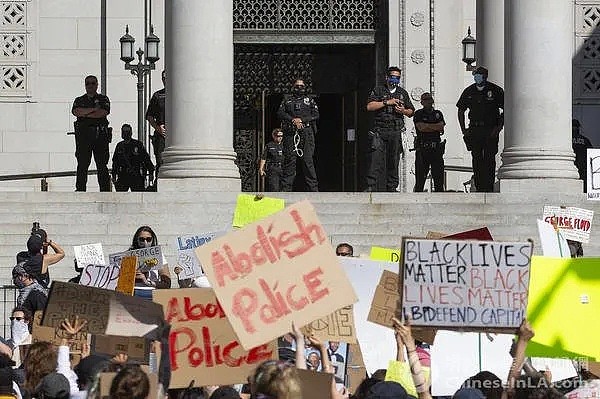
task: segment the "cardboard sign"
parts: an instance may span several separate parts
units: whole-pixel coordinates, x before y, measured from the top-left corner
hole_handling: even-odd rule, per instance
[[[73,319],[76,315],[87,321],[87,331],[92,334],[129,336],[140,337],[146,336],[149,338],[160,332],[156,329],[164,325],[162,309],[160,305],[145,299],[126,295],[113,291],[58,281],[54,281],[51,286],[46,307],[41,325],[49,327],[60,327],[61,322],[66,318]]]
[[[529,292],[529,305],[527,309],[527,317],[536,334],[529,343],[526,352],[528,356],[543,357],[583,358],[587,357],[592,361],[600,361],[600,347],[597,343],[600,329],[600,268],[600,258],[578,258],[570,259],[541,257],[533,256],[531,268],[531,280]]]
[[[285,201],[282,199],[272,198],[247,194],[239,194],[237,198],[237,202],[234,214],[233,222],[232,224],[234,228],[240,228],[274,214],[284,209],[285,205]]]
[[[103,265],[106,263],[105,260],[102,245],[101,243],[96,243],[94,244],[89,244],[77,246],[74,246],[74,254],[77,261],[77,265],[80,267],[84,267],[88,265]]]
[[[400,292],[402,292],[400,276],[396,273],[384,270],[381,277],[374,294],[367,320],[374,323],[391,328],[393,328],[393,323],[392,318],[395,317],[400,321],[404,317],[400,311],[401,307],[401,297]],[[412,327],[413,338],[433,345],[436,333],[435,329]]]
[[[359,385],[363,381],[367,374],[365,365],[359,343],[355,344],[349,344],[348,347],[347,372],[346,384],[350,393],[355,393]]]
[[[135,256],[138,258],[138,264],[137,271],[146,272],[150,270],[158,270],[163,267],[163,257],[161,247],[160,245],[157,246],[137,249],[109,255],[109,264],[114,267],[115,266],[120,265],[122,257]]]
[[[302,326],[357,301],[353,288],[340,267],[339,260],[330,244],[311,204],[306,200],[287,208],[283,211],[197,248],[196,253],[212,286],[242,345],[246,349],[271,341],[290,331],[292,321]]]
[[[354,325],[354,314],[352,306],[346,306],[325,317],[313,321],[304,327],[303,331],[305,335],[313,334],[316,337],[323,341],[340,341],[348,343],[356,343],[356,333]]]
[[[134,291],[136,271],[138,262],[137,257],[133,256],[130,256],[122,258],[120,267],[120,271],[117,283],[115,290],[129,296],[133,295]]]
[[[570,250],[567,242],[561,230],[556,231],[552,225],[541,220],[537,220],[538,231],[540,239],[540,243],[542,250],[542,255],[550,257],[555,257],[570,258],[571,256]]]
[[[551,223],[553,216],[562,235],[567,239],[585,243],[589,242],[592,221],[594,212],[593,211],[574,207],[567,207],[551,206],[545,205],[543,212],[543,220],[548,223]]]
[[[524,319],[527,306],[529,279],[529,270],[533,248],[531,242],[460,241],[442,239],[431,240],[403,238],[403,266],[404,291],[402,299],[403,303],[403,313],[409,315],[414,326],[454,328],[465,331],[516,330]]]
[[[177,264],[182,270],[179,274],[179,279],[195,278],[204,274],[202,267],[195,254],[194,249],[218,237],[225,235],[225,231],[202,234],[190,234],[178,236],[175,241],[178,255]]]
[[[148,341],[145,338],[137,337],[113,336],[101,335],[92,336],[91,348],[93,353],[106,355],[111,357],[117,354],[122,353],[127,354],[129,361],[133,361],[145,364],[148,364],[150,348]]]
[[[333,375],[328,373],[317,372],[308,370],[297,369],[302,394],[301,398],[308,398],[331,399],[331,390]]]
[[[449,235],[446,235],[442,238],[450,239],[471,240],[490,241],[494,240],[488,228],[486,227],[481,228],[475,229],[453,234]],[[436,239],[442,237],[426,237]]]
[[[587,160],[586,164],[587,166],[586,170],[587,174],[587,200],[600,200],[600,149],[587,149]]]
[[[167,323],[171,324],[169,340],[170,344],[170,361],[172,374],[170,388],[187,388],[193,379],[195,386],[236,384],[245,382],[252,370],[263,361],[278,357],[275,343],[263,344],[246,351],[242,349],[228,320],[212,289],[208,288],[193,288],[190,289],[154,290],[153,295],[154,301],[162,305]]]
[[[400,262],[401,256],[401,249],[394,249],[372,246],[370,254],[370,259],[373,260],[388,262]]]
[[[87,344],[88,338],[87,329],[86,327],[80,332],[74,336],[67,335],[65,331],[60,327],[60,323],[57,327],[50,327],[42,326],[41,324],[43,313],[42,311],[37,311],[34,315],[32,327],[32,343],[43,341],[50,342],[57,346],[61,345],[62,339],[65,338],[69,340],[69,344],[70,352],[75,353],[81,353],[85,344]],[[71,317],[71,323],[73,320]]]
[[[110,399],[110,389],[113,380],[117,374],[113,372],[102,372],[99,376],[100,395],[101,399]],[[153,373],[146,373],[150,382],[149,387],[149,393],[146,399],[157,399],[158,393],[158,375]]]

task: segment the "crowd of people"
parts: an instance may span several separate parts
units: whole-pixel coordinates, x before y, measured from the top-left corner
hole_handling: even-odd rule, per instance
[[[370,375],[366,374],[352,393],[344,384],[344,374],[337,369],[347,355],[340,353],[340,342],[332,341],[326,343],[292,324],[290,333],[279,339],[286,344],[279,347],[279,359],[262,362],[248,377],[247,383],[233,386],[220,386],[190,387],[186,389],[168,389],[170,371],[165,350],[158,368],[130,361],[127,353],[100,354],[92,352],[88,343],[84,344],[73,367],[74,353],[70,351],[70,342],[81,332],[85,332],[87,322],[76,315],[71,319],[67,318],[60,324],[60,342],[37,341],[32,334],[36,321],[36,312],[43,311],[48,298],[49,268],[64,258],[64,250],[36,223],[27,242],[27,251],[19,252],[13,272],[13,279],[18,291],[16,302],[10,316],[10,336],[0,340],[0,398],[43,398],[47,399],[94,398],[142,399],[155,397],[221,399],[303,399],[299,369],[334,374],[330,386],[321,398],[341,399],[412,398],[431,399],[429,371],[431,361],[428,345],[413,338],[410,319],[393,319],[394,331],[397,350],[396,359],[412,377],[405,384],[386,380],[386,369],[378,370]],[[501,377],[485,371],[472,376],[457,388],[453,398],[489,398],[494,399],[561,398],[567,393],[558,386],[554,386],[550,370],[538,371],[532,368],[525,356],[525,349],[534,332],[528,322],[524,320],[509,351],[514,358],[504,385]],[[145,298],[151,298],[152,289],[170,289],[172,284],[168,266],[165,260],[162,267],[155,271],[135,274],[135,295]],[[136,249],[158,245],[157,234],[148,226],[140,226],[134,234],[129,249]],[[179,287],[210,287],[206,278],[179,280]],[[354,256],[353,245],[342,243],[336,247],[336,256]],[[109,375],[112,379],[109,392],[101,393],[102,379]],[[152,354],[169,347],[157,340],[150,345]],[[580,379],[592,378],[592,375],[583,370]],[[152,383],[151,372],[157,373],[157,383]],[[175,273],[179,274],[182,270],[175,267]]]

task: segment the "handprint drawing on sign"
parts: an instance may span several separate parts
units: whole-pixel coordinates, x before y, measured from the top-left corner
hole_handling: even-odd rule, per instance
[[[178,255],[178,264],[182,269],[183,276],[181,277],[187,278],[194,277],[194,260],[190,254],[182,251],[180,251]]]

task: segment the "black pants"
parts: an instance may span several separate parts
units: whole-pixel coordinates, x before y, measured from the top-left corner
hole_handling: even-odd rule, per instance
[[[496,165],[495,157],[498,152],[498,136],[492,136],[493,127],[479,127],[477,128],[470,128],[469,132],[471,143],[472,165],[473,169],[475,184],[477,192],[494,192],[495,173]]]
[[[434,190],[437,192],[444,192],[444,164],[442,147],[440,143],[435,143],[435,148],[421,148],[416,150],[415,165],[415,183],[414,192],[423,192],[425,183],[428,173],[431,167],[431,173],[434,184]]]
[[[381,179],[385,179],[386,192],[395,192],[399,183],[398,169],[400,156],[402,152],[401,137],[401,132],[393,130],[377,130],[369,133],[371,142],[371,156],[369,168],[366,177],[367,188],[373,191],[377,191],[377,181]]]
[[[76,146],[76,150],[75,154],[77,161],[76,191],[86,191],[88,175],[88,171],[91,161],[92,153],[96,165],[98,182],[100,191],[110,191],[110,178],[107,165],[109,161],[109,141],[107,127],[100,128],[92,127],[90,128],[79,128],[75,134]]]
[[[142,176],[123,173],[118,175],[115,183],[115,187],[116,191],[121,192],[127,192],[130,188],[132,192],[138,192],[145,191],[145,186],[144,177]]]
[[[282,168],[280,164],[271,164],[267,163],[266,166],[265,192],[277,192],[281,190]]]
[[[283,159],[281,185],[281,191],[292,191],[293,186],[296,174],[296,166],[297,158],[301,163],[308,191],[314,192],[318,192],[318,182],[313,160],[315,148],[315,141],[313,127],[306,127],[298,131],[299,137],[298,149],[302,151],[302,157],[295,151],[294,138],[296,130],[285,131],[283,139]]]
[[[159,132],[155,131],[153,136],[152,136],[151,140],[156,161],[156,177],[158,177],[158,172],[160,167],[163,163],[162,154],[165,149],[165,137],[161,134]]]

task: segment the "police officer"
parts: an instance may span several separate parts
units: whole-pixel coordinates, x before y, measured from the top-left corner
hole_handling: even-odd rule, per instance
[[[480,192],[492,192],[494,188],[494,182],[496,165],[495,156],[498,151],[499,134],[503,127],[504,123],[503,111],[504,107],[504,90],[493,83],[487,81],[488,70],[481,66],[472,71],[475,83],[465,89],[457,102],[459,122],[467,149],[472,152],[472,164],[475,182],[476,190]],[[464,113],[469,108],[469,128],[466,127]]]
[[[156,91],[151,98],[146,114],[146,118],[154,130],[154,135],[151,136],[151,140],[156,161],[156,175],[158,176],[159,169],[163,162],[162,158],[162,154],[165,148],[166,129],[165,126],[165,100],[166,96],[164,86],[163,89]],[[162,74],[162,78],[163,86],[166,85],[166,73],[163,69]]]
[[[368,99],[367,110],[374,113],[373,127],[369,134],[371,142],[371,156],[370,165],[366,177],[367,187],[365,191],[378,191],[377,180],[385,178],[385,191],[395,192],[399,184],[398,169],[400,155],[403,151],[401,140],[401,134],[405,128],[404,117],[413,117],[414,107],[406,90],[401,87],[401,70],[397,67],[393,66],[388,68],[386,76],[386,85],[375,87],[370,93]]]
[[[141,142],[132,138],[132,127],[128,124],[124,124],[121,129],[121,136],[123,140],[117,144],[113,156],[112,173],[116,191],[128,191],[130,188],[132,192],[145,190],[145,177],[148,171],[151,177],[154,170],[154,166],[151,161],[150,156]]]
[[[416,131],[415,146],[416,153],[415,162],[415,171],[416,179],[414,192],[423,192],[425,181],[430,168],[434,184],[434,191],[439,192],[444,191],[444,163],[443,156],[445,149],[445,140],[442,142],[440,137],[444,132],[445,121],[442,112],[433,108],[434,100],[431,94],[426,92],[421,95],[420,101],[423,108],[415,112],[413,119]]]
[[[572,147],[575,154],[575,166],[578,168],[579,178],[583,180],[584,184],[584,192],[587,192],[587,173],[586,169],[587,155],[587,149],[593,147],[591,142],[588,138],[581,134],[581,123],[576,119],[572,119]]]
[[[98,81],[95,76],[90,75],[85,78],[85,86],[86,94],[76,98],[72,107],[72,114],[77,117],[75,124],[76,156],[77,164],[76,191],[86,191],[88,170],[93,154],[97,170],[97,177],[100,191],[110,191],[110,178],[107,165],[109,161],[109,144],[112,139],[112,133],[108,126],[107,116],[110,112],[110,102],[107,96],[97,93]]]
[[[280,191],[280,181],[282,173],[283,151],[283,145],[282,143],[284,134],[281,128],[277,128],[273,130],[272,135],[273,140],[267,143],[260,159],[259,170],[260,176],[266,176],[266,184],[265,191],[270,192],[275,192]]]
[[[281,182],[281,191],[292,191],[296,172],[296,161],[299,157],[302,166],[306,184],[308,191],[318,192],[318,184],[313,157],[315,149],[315,135],[317,131],[316,123],[319,118],[319,110],[313,97],[306,94],[306,87],[303,79],[295,79],[292,95],[284,97],[277,114],[282,123],[284,131],[283,144],[283,168]]]

